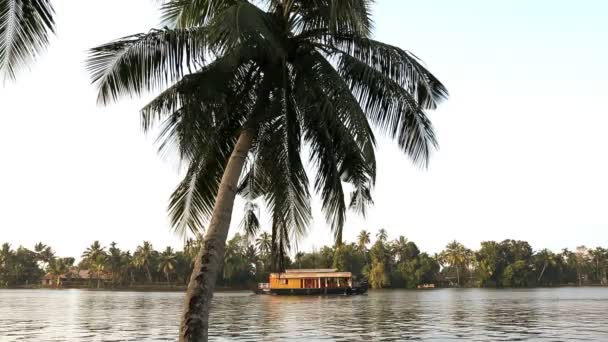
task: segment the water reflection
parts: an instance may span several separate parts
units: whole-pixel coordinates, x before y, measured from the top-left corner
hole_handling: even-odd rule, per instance
[[[568,288],[533,290],[483,290],[371,291],[367,296],[304,297],[255,296],[248,293],[216,294],[213,306],[210,336],[213,341],[275,341],[284,340],[307,341],[392,341],[396,340],[453,341],[471,340],[488,341],[539,340],[556,341],[608,341],[605,308],[608,303],[608,289],[594,288]],[[183,295],[178,293],[105,292],[70,290],[0,290],[0,341],[175,341]]]

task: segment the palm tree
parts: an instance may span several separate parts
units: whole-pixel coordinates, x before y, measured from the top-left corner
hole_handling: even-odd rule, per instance
[[[35,251],[37,255],[38,261],[42,263],[42,266],[43,270],[47,266],[54,256],[54,254],[51,248],[41,242],[38,242],[34,247],[34,251]]]
[[[100,255],[104,255],[106,254],[105,247],[102,247],[99,241],[95,240],[86,250],[82,253],[82,258],[85,259],[89,259],[91,260],[96,259]]]
[[[460,269],[466,262],[468,253],[466,248],[460,243],[455,240],[447,245],[445,249],[441,254],[440,257],[443,263],[455,268],[457,275],[457,284],[460,285]]]
[[[90,264],[91,268],[89,271],[95,274],[97,278],[97,288],[100,288],[101,282],[102,273],[104,272],[106,267],[107,257],[105,254],[99,254],[93,259],[92,259]]]
[[[594,264],[595,274],[596,281],[598,281],[601,285],[603,282],[603,267],[605,263],[606,258],[608,255],[608,251],[601,247],[597,247],[594,249],[590,249],[589,254],[591,257]]]
[[[370,233],[364,230],[361,230],[357,238],[357,246],[359,250],[363,253],[365,252],[366,248],[366,247],[370,242]]]
[[[88,246],[84,252],[83,251],[82,258],[84,263],[90,266],[90,265],[93,261],[98,259],[101,256],[106,256],[105,247],[102,247],[98,240],[95,240],[89,247]]]
[[[149,282],[152,282],[152,277],[150,269],[150,266],[154,252],[154,250],[150,242],[146,241],[143,241],[143,245],[137,246],[136,250],[134,254],[134,261],[135,265],[139,268],[143,268],[145,270]]]
[[[0,77],[3,81],[15,79],[16,73],[19,68],[26,67],[46,48],[49,42],[49,35],[54,32],[55,27],[54,18],[54,11],[52,5],[49,0],[0,0]]]
[[[199,234],[196,239],[194,239],[190,238],[186,239],[184,246],[184,252],[185,254],[189,259],[193,261],[195,258],[202,245],[203,237]]]
[[[161,151],[176,146],[180,156],[189,166],[185,177],[170,199],[169,212],[177,232],[194,231],[209,219],[204,243],[196,258],[186,297],[179,341],[207,340],[209,308],[216,279],[222,262],[235,199],[238,192],[250,202],[262,199],[272,218],[272,238],[278,261],[291,240],[301,237],[311,220],[309,182],[301,157],[302,144],[308,144],[315,175],[314,188],[320,195],[325,217],[332,229],[336,243],[340,243],[347,209],[352,208],[362,213],[371,201],[371,189],[375,180],[375,141],[370,122],[397,141],[401,149],[417,163],[425,165],[436,142],[434,132],[425,110],[434,108],[447,94],[445,87],[411,54],[399,48],[370,39],[372,0],[272,0],[261,2],[261,8],[245,0],[205,0],[189,1],[169,0],[163,7],[167,28],[124,38],[92,49],[88,61],[88,67],[99,90],[99,102],[108,103],[123,95],[135,95],[172,85],[142,110],[144,130],[148,131],[160,121],[164,122],[161,137]],[[353,185],[349,206],[345,201],[343,182]]]
[[[65,262],[66,260],[62,258],[54,258],[49,261],[48,267],[48,272],[54,279],[56,289],[61,286],[61,276],[69,271],[69,264]]]
[[[537,258],[543,265],[542,269],[538,277],[537,282],[539,285],[543,276],[545,272],[547,267],[555,265],[556,262],[554,253],[547,249],[544,249],[539,252],[538,252],[536,256]]]
[[[171,247],[167,247],[160,256],[158,267],[158,271],[162,272],[166,275],[167,285],[170,281],[170,274],[175,270],[176,260],[174,252]]]
[[[383,228],[381,228],[376,235],[377,239],[383,243],[385,243],[388,239],[388,235],[387,231]]]
[[[111,242],[108,251],[108,266],[109,264],[113,286],[118,282],[121,277],[121,269],[123,266],[123,254],[117,246],[117,242]]]
[[[258,250],[261,257],[264,258],[269,254],[272,248],[272,242],[271,237],[268,233],[264,231],[259,236],[256,240],[256,246]]]

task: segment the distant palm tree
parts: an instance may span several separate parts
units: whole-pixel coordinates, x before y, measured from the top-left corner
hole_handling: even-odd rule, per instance
[[[538,252],[536,256],[538,259],[543,265],[542,269],[538,277],[537,282],[539,284],[540,284],[543,274],[544,276],[545,271],[548,266],[554,266],[556,263],[555,254],[549,250],[548,249],[544,249],[539,252]]]
[[[0,0],[0,77],[3,81],[15,79],[16,73],[19,68],[28,67],[32,60],[36,58],[42,50],[46,48],[49,42],[49,35],[54,32],[55,28],[54,17],[54,10],[49,0]]]
[[[197,238],[195,239],[190,238],[186,239],[184,246],[184,251],[185,255],[190,259],[188,260],[194,260],[202,245],[203,237],[202,235],[198,234],[197,233]]]
[[[365,252],[366,248],[367,245],[371,242],[370,237],[370,233],[364,230],[361,230],[357,238],[357,246],[359,250],[363,253]]]
[[[111,242],[108,251],[108,265],[110,269],[112,280],[113,285],[120,281],[121,276],[121,269],[123,266],[123,254],[117,246],[117,242]]]
[[[56,288],[59,288],[61,285],[61,276],[69,271],[69,264],[67,264],[63,258],[54,258],[50,260],[48,267],[48,272],[53,278]]]
[[[38,242],[34,247],[34,251],[36,252],[38,261],[42,263],[42,267],[44,270],[54,256],[54,254],[51,248],[41,242]]]
[[[96,275],[97,279],[97,288],[100,288],[102,277],[102,273],[105,271],[106,267],[107,260],[107,256],[103,254],[99,254],[93,259],[91,261],[90,265],[91,267],[89,271]]]
[[[388,239],[388,235],[387,231],[383,228],[381,229],[380,229],[376,235],[377,239],[383,243],[385,243]]]
[[[264,258],[269,254],[272,248],[272,244],[271,235],[264,231],[260,234],[258,238],[256,238],[256,246],[258,250],[261,257]]]
[[[134,256],[135,265],[140,268],[143,268],[146,272],[149,282],[152,282],[152,277],[150,269],[150,265],[152,261],[153,253],[154,251],[151,243],[145,240],[142,245],[137,247]]]
[[[106,256],[105,247],[102,247],[98,240],[95,240],[90,246],[86,248],[82,255],[83,260],[86,264],[92,262],[101,256]]]
[[[253,2],[238,0],[208,0],[186,1],[173,0],[165,2],[163,13],[169,28],[124,38],[92,49],[87,65],[99,90],[99,102],[106,103],[124,95],[139,95],[146,91],[169,87],[143,109],[143,126],[146,131],[163,121],[162,150],[175,147],[189,168],[184,179],[171,197],[169,209],[173,226],[178,231],[196,230],[209,220],[202,252],[198,254],[185,301],[180,341],[207,340],[209,312],[213,289],[222,263],[236,195],[239,191],[248,201],[263,200],[271,215],[275,266],[280,269],[290,241],[303,235],[311,220],[309,180],[301,156],[303,145],[307,145],[315,172],[314,189],[321,197],[321,206],[337,244],[341,242],[348,207],[363,213],[370,202],[376,171],[373,124],[396,141],[401,149],[417,163],[425,165],[436,143],[433,127],[425,112],[447,96],[446,88],[410,53],[397,47],[372,40],[371,0],[274,0]],[[347,204],[343,183],[351,183],[353,190]]]
[[[161,254],[159,258],[158,271],[162,272],[165,274],[168,285],[170,281],[170,275],[175,269],[177,261],[173,250],[171,247],[167,247]]]
[[[464,266],[468,259],[469,254],[466,248],[460,243],[455,240],[447,245],[445,249],[441,254],[440,257],[443,263],[447,264],[456,269],[457,277],[457,284],[460,285],[460,268]]]
[[[604,280],[604,270],[608,256],[608,250],[601,247],[596,247],[595,249],[589,250],[589,253],[592,258],[593,264],[594,262],[595,276],[596,280],[603,284]]]

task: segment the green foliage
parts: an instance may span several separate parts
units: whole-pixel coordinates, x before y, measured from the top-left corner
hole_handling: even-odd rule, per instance
[[[439,286],[500,287],[519,287],[598,284],[608,286],[608,250],[599,247],[591,249],[581,246],[574,251],[565,249],[558,253],[545,249],[534,253],[528,242],[513,240],[482,242],[479,250],[473,252],[456,241],[450,242],[443,251],[435,257],[420,251],[416,244],[402,236],[390,241],[385,231],[379,233],[371,248],[367,248],[369,233],[359,234],[356,243],[345,243],[335,246],[324,246],[318,250],[296,253],[292,261],[287,255],[282,261],[286,268],[306,269],[329,268],[352,272],[356,280],[367,280],[372,288],[414,288],[423,284],[435,284]],[[122,250],[113,241],[107,249],[95,240],[82,254],[82,258],[76,267],[74,258],[64,258],[55,256],[50,247],[40,243],[31,250],[21,247],[13,250],[9,244],[3,244],[0,249],[0,287],[37,286],[45,273],[52,281],[52,287],[62,287],[60,275],[85,269],[97,279],[104,274],[109,280],[93,280],[86,285],[92,287],[113,287],[187,285],[192,269],[193,261],[200,247],[201,239],[187,239],[181,252],[167,246],[162,252],[155,250],[149,242],[145,241],[135,249],[134,253]],[[270,256],[272,247],[269,232],[261,232],[257,237],[235,234],[227,243],[224,262],[217,281],[218,286],[234,288],[248,288],[259,282],[266,282],[273,269]],[[460,276],[460,285],[457,280],[457,271]]]
[[[20,246],[16,250],[12,250],[10,244],[4,243],[0,252],[0,287],[17,286],[21,286],[33,284],[37,284],[43,272],[39,264],[40,259],[38,253]]]

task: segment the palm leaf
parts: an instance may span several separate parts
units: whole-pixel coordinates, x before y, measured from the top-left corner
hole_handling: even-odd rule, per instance
[[[165,24],[174,27],[186,28],[196,26],[202,26],[208,24],[217,14],[239,2],[238,0],[168,0],[162,7],[162,19]]]
[[[182,77],[185,73],[184,68],[196,67],[204,62],[206,50],[206,31],[203,27],[192,29],[175,29],[153,30],[148,33],[129,36],[120,39],[91,49],[86,62],[87,69],[91,74],[92,80],[99,90],[98,102],[104,104],[125,95],[140,95],[145,92],[161,88],[174,82]]]
[[[294,25],[300,33],[320,30],[329,33],[343,33],[350,32],[362,37],[366,37],[370,35],[373,25],[371,17],[371,6],[374,1],[368,0],[294,0],[294,10],[296,17],[294,20]]]
[[[431,150],[437,147],[434,130],[431,123],[413,95],[403,88],[400,84],[381,72],[348,55],[341,55],[339,65],[340,73],[350,86],[370,118],[378,127],[396,139],[402,150],[416,163],[427,166],[430,156]]]
[[[53,7],[49,0],[0,0],[0,74],[4,80],[14,80],[17,72],[19,68],[25,67],[43,51],[48,46],[50,33],[54,33],[55,28]]]
[[[423,66],[418,58],[409,52],[388,44],[350,34],[331,35],[331,49],[340,54],[347,54],[357,59],[391,79],[409,92],[424,109],[435,109],[437,104],[448,97],[448,92],[445,86],[430,72]]]

